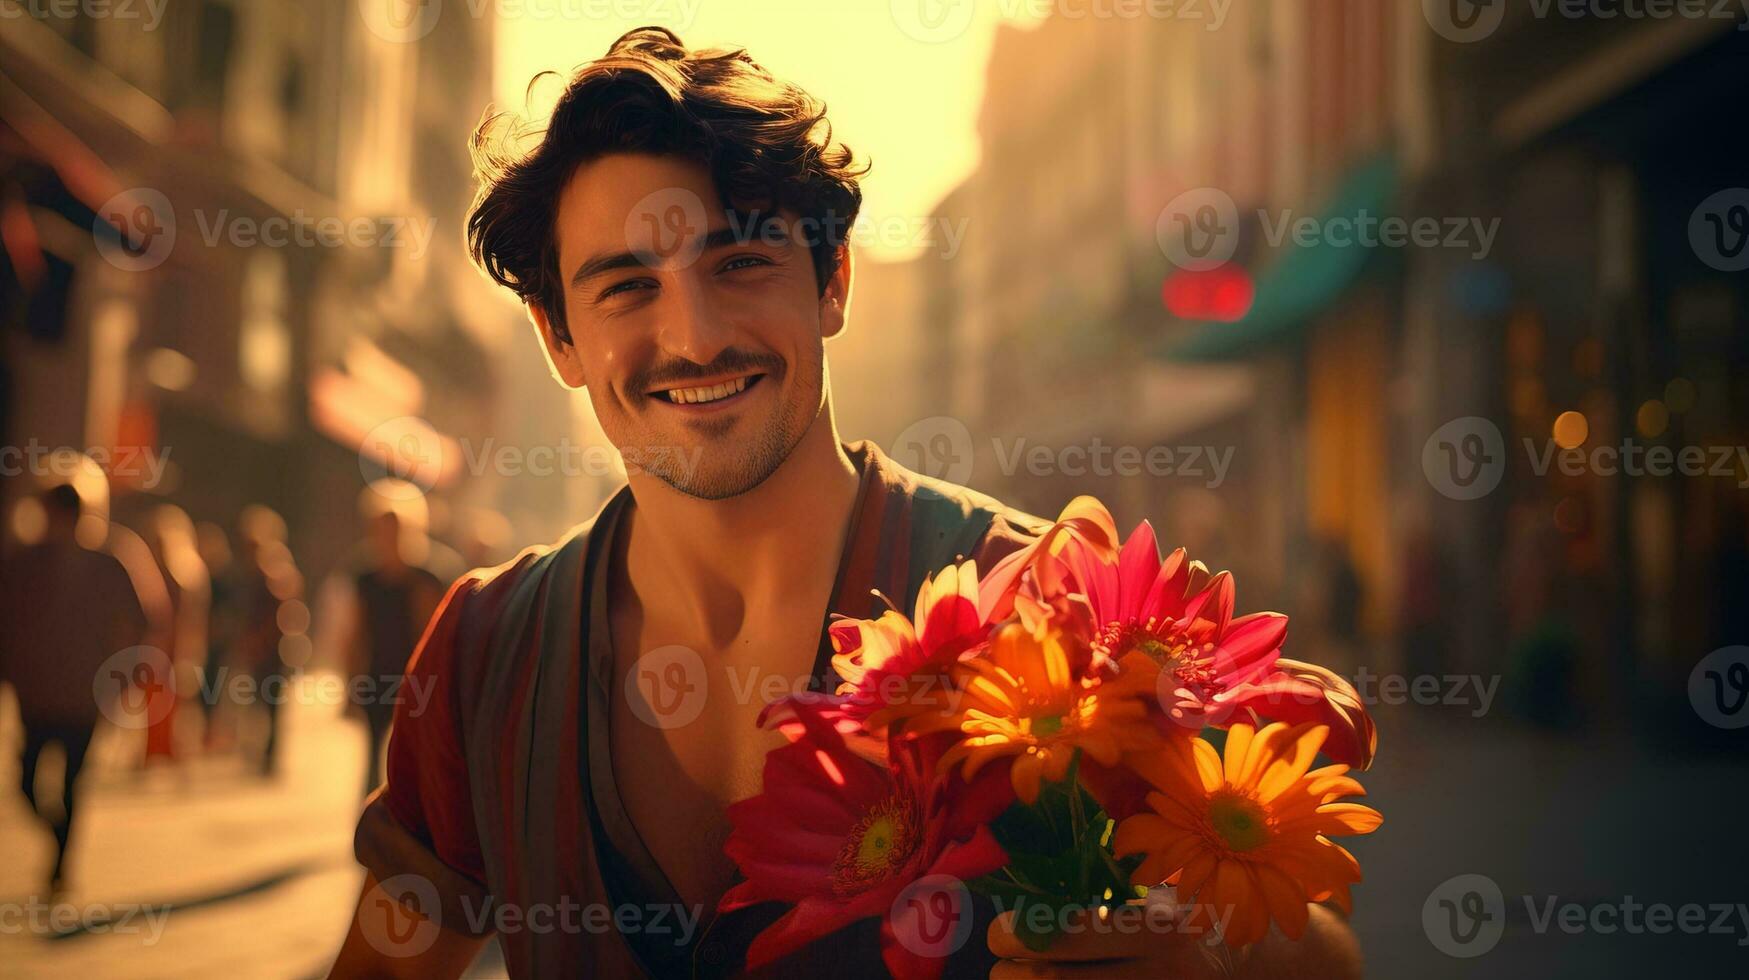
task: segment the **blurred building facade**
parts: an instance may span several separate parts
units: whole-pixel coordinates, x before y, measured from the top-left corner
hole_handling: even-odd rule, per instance
[[[1502,567],[1501,591],[1478,599],[1470,622],[1498,624],[1469,646],[1501,640],[1506,672],[1537,701],[1529,710],[1563,720],[1625,712],[1637,719],[1679,722],[1701,736],[1687,697],[1690,672],[1712,649],[1744,642],[1746,465],[1737,448],[1749,443],[1749,334],[1743,330],[1749,283],[1732,259],[1749,233],[1749,191],[1742,191],[1745,137],[1741,127],[1722,124],[1749,62],[1743,14],[1618,19],[1538,17],[1508,5],[1486,43],[1438,43],[1435,61],[1442,95],[1440,168],[1425,182],[1423,208],[1505,216],[1496,253],[1483,265],[1425,253],[1419,282],[1428,316],[1420,356],[1449,377],[1426,423],[1475,414],[1498,421],[1509,456],[1501,491],[1472,507],[1434,498],[1447,548],[1466,577]],[[1527,455],[1553,443],[1587,452],[1698,453],[1708,472],[1684,475],[1652,462],[1536,471]]]
[[[956,250],[858,267],[850,331],[830,348],[845,435],[874,437],[905,461],[1047,515],[1083,491],[1238,574],[1245,606],[1292,609],[1302,654],[1344,667],[1501,673],[1592,710],[1644,705],[1641,689],[1677,690],[1696,657],[1749,631],[1737,602],[1749,565],[1742,473],[1698,479],[1529,471],[1565,412],[1583,416],[1585,445],[1741,446],[1748,442],[1742,279],[1694,244],[1705,201],[1737,184],[1744,137],[1728,120],[1745,45],[1738,18],[1574,18],[1506,5],[1486,36],[1453,41],[1430,22],[1429,5],[1373,0],[1234,3],[1218,26],[1199,16],[1050,18],[997,31],[979,125],[983,164],[929,216],[964,232]],[[281,509],[314,575],[343,559],[356,519],[335,508],[377,471],[433,483],[439,534],[460,540],[473,513],[504,512],[515,544],[547,539],[603,500],[616,476],[531,473],[530,446],[604,447],[584,402],[554,384],[520,314],[466,264],[461,227],[470,185],[464,138],[490,91],[491,22],[454,8],[414,39],[385,36],[345,0],[289,6],[207,0],[170,6],[157,30],[110,18],[0,18],[0,238],[6,245],[4,443],[170,449],[166,481],[131,495],[225,523],[251,501]],[[1213,190],[1233,205],[1236,242],[1228,267],[1249,290],[1243,310],[1219,321],[1171,307],[1165,295],[1181,277],[1160,234],[1175,202]],[[302,216],[431,229],[427,255],[402,247],[232,247],[211,237],[218,222]],[[1296,220],[1368,216],[1496,224],[1499,237],[1448,248],[1302,242],[1280,231]],[[1467,416],[1497,427],[1507,459],[1500,492],[1452,500],[1425,471],[1431,434]],[[151,268],[128,268],[160,218],[120,192],[157,190],[177,218],[174,247]],[[1172,453],[1172,475],[1117,473],[1121,448]]]
[[[1165,540],[1212,556],[1239,575],[1248,604],[1300,605],[1316,558],[1341,553],[1365,581],[1346,629],[1385,632],[1392,595],[1385,567],[1392,550],[1384,428],[1392,375],[1385,336],[1395,316],[1400,273],[1366,257],[1322,287],[1318,305],[1297,301],[1242,343],[1228,341],[1228,326],[1173,317],[1162,306],[1163,285],[1172,272],[1155,230],[1169,201],[1213,187],[1233,201],[1239,215],[1313,212],[1352,184],[1377,194],[1423,156],[1428,142],[1420,14],[1404,5],[1364,0],[1330,5],[1235,4],[1218,31],[1201,19],[1066,19],[998,29],[980,127],[984,164],[941,206],[939,218],[967,220],[966,246],[954,262],[921,259],[926,286],[918,314],[933,350],[919,370],[942,378],[934,411],[966,421],[976,460],[969,482],[1037,512],[1052,513],[1076,492],[1101,495],[1126,525],[1150,517]],[[1243,219],[1234,263],[1255,269],[1329,262],[1277,254],[1257,219]],[[1125,475],[1116,448],[1157,452],[1151,475]],[[1035,447],[1044,447],[1042,469],[1026,460]],[[1269,284],[1259,273],[1259,306]]]
[[[466,139],[491,93],[492,19],[456,10],[408,36],[386,31],[350,0],[291,5],[202,0],[165,6],[160,24],[84,14],[0,18],[0,183],[6,188],[6,321],[5,444],[153,450],[167,462],[161,480],[114,472],[120,518],[166,499],[227,527],[246,504],[263,503],[285,514],[298,558],[317,578],[346,559],[359,531],[351,501],[374,475],[404,475],[428,486],[437,533],[464,542],[478,517],[509,511],[515,544],[549,537],[576,519],[581,490],[493,465],[493,444],[559,445],[578,433],[568,394],[550,382],[519,311],[467,263],[462,228],[472,186]],[[29,493],[31,480],[7,478],[3,504]]]
[[[1127,525],[1148,516],[1163,537],[1236,571],[1246,607],[1293,610],[1300,653],[1351,670],[1501,674],[1517,710],[1552,724],[1627,708],[1648,719],[1683,697],[1689,669],[1712,648],[1743,641],[1744,498],[1737,461],[1725,477],[1535,473],[1563,411],[1589,420],[1584,449],[1623,442],[1728,449],[1745,444],[1743,278],[1715,267],[1689,241],[1701,202],[1740,183],[1741,129],[1722,124],[1744,60],[1744,36],[1733,19],[1574,19],[1513,8],[1490,36],[1454,41],[1435,29],[1423,4],[1344,2],[1236,4],[1220,30],[1195,19],[1067,19],[1000,28],[987,77],[980,169],[942,202],[935,218],[968,222],[959,256],[917,258],[907,354],[926,391],[909,418],[949,417],[965,424],[975,465],[957,470],[926,453],[909,460],[1048,515],[1075,493],[1098,493]],[[1213,190],[1231,199],[1239,223],[1232,267],[1252,291],[1243,314],[1219,322],[1174,313],[1162,299],[1177,274],[1156,227],[1180,198]],[[1499,428],[1506,458],[1499,492],[1455,500],[1427,470],[1426,455],[1441,425],[1473,416]],[[1096,438],[1106,446],[1232,452],[1226,473],[1130,476],[1078,466]],[[1438,246],[1294,240],[1292,221],[1367,218],[1435,222]],[[1043,470],[1026,461],[1032,446],[1045,446]]]

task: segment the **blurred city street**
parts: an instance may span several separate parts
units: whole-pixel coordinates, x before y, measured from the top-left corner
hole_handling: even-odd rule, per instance
[[[270,782],[246,770],[238,757],[193,760],[174,770],[137,771],[121,753],[126,738],[99,739],[86,769],[67,894],[59,900],[80,911],[117,909],[115,935],[99,927],[53,937],[12,925],[0,931],[0,977],[70,976],[168,978],[199,975],[281,979],[322,976],[347,927],[362,875],[350,855],[363,767],[363,729],[319,707],[289,706],[282,736],[283,771]],[[0,901],[23,904],[42,897],[42,879],[52,854],[52,840],[14,792],[0,798],[0,837],[8,842],[6,863],[0,867]],[[162,933],[154,940],[144,910],[124,924],[120,912],[137,904],[161,916]],[[4,755],[5,786],[16,786],[16,752]],[[8,724],[6,742],[11,745],[18,729]]]
[[[690,425],[632,433],[615,411],[733,412],[802,384],[820,446],[868,440],[897,465],[1048,519],[1081,494],[1102,500],[1122,532],[1149,520],[1161,545],[1233,574],[1235,613],[1277,610],[1292,620],[1279,653],[1353,682],[1378,725],[1377,762],[1361,779],[1384,824],[1348,845],[1365,869],[1352,921],[1375,977],[1749,976],[1749,259],[1749,130],[1735,122],[1749,77],[1746,5],[1378,0],[696,3],[177,0],[129,18],[117,3],[0,2],[0,977],[312,978],[339,954],[364,876],[352,838],[393,724],[416,761],[471,768],[509,724],[415,728],[395,713],[408,660],[453,582],[569,533],[671,449],[704,469],[756,455]],[[480,217],[498,168],[536,143],[556,105],[592,119],[594,103],[558,101],[568,75],[637,27],[658,23],[651,50],[794,83],[825,106],[787,150],[745,151],[759,161],[843,158],[824,200],[844,202],[845,251],[810,250],[818,293],[794,289],[797,311],[676,319],[658,272],[704,276],[727,297],[771,256],[662,266],[639,231],[688,237],[744,210],[716,159],[736,127],[686,110],[655,156],[680,156],[698,216],[652,187],[625,221],[603,219],[611,261],[557,268],[559,190]],[[514,860],[487,861],[490,802],[439,795],[417,842],[480,854],[501,908],[516,908]],[[757,565],[709,578],[709,644],[756,608]],[[362,683],[264,712],[268,684],[296,677]],[[516,212],[510,250],[529,262],[519,280],[473,232]],[[594,865],[544,841],[513,859],[589,879]],[[58,807],[63,766],[77,773],[70,844]],[[743,498],[759,484],[700,494],[670,481],[683,504]],[[41,752],[39,820],[19,786]],[[503,977],[506,956],[492,943],[471,975]],[[588,267],[626,277],[580,298]],[[611,606],[644,589],[601,576]],[[638,180],[667,172],[644,155],[626,168]],[[462,717],[512,718],[511,698]],[[674,324],[724,328],[698,344]],[[750,508],[782,525],[797,509]],[[521,678],[501,657],[486,677]],[[807,548],[833,544],[808,521]]]
[[[140,772],[127,752],[129,733],[110,729],[87,764],[82,805],[67,893],[56,900],[74,911],[56,921],[43,900],[42,873],[52,854],[52,840],[14,794],[0,802],[0,839],[7,841],[7,861],[0,868],[0,902],[28,917],[36,905],[37,924],[19,916],[0,924],[0,978],[74,976],[154,979],[199,976],[300,980],[324,976],[352,916],[362,876],[351,851],[364,763],[364,726],[336,714],[332,706],[290,704],[281,737],[282,772],[265,781],[233,754],[191,760],[172,770]],[[488,945],[469,976],[483,980],[504,975],[494,946]],[[0,710],[0,745],[9,746],[17,734],[16,718]],[[17,783],[16,753],[0,755],[5,786]]]
[[[1424,707],[1377,708],[1382,753],[1365,778],[1370,803],[1387,815],[1380,832],[1353,845],[1367,878],[1356,890],[1354,926],[1367,957],[1369,977],[1393,978],[1669,976],[1740,977],[1749,962],[1749,919],[1734,907],[1722,935],[1566,933],[1557,924],[1539,929],[1526,897],[1541,915],[1550,900],[1583,905],[1749,903],[1741,871],[1749,866],[1749,840],[1740,830],[1749,794],[1739,758],[1688,758],[1616,736],[1541,733],[1498,719],[1432,714]],[[1469,959],[1440,955],[1424,923],[1423,908],[1443,883],[1459,875],[1484,875],[1498,884],[1505,900],[1505,930],[1496,945]]]

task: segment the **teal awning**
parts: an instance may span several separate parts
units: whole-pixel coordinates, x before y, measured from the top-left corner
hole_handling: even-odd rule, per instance
[[[1253,307],[1243,319],[1230,323],[1198,323],[1184,336],[1167,343],[1164,356],[1177,361],[1209,361],[1242,357],[1260,347],[1296,337],[1315,316],[1329,307],[1361,273],[1374,249],[1358,241],[1337,245],[1322,237],[1307,246],[1289,243],[1257,277]],[[1356,220],[1363,212],[1375,220],[1391,216],[1386,210],[1396,191],[1397,168],[1393,155],[1382,154],[1350,170],[1339,185],[1329,207],[1319,216],[1322,229],[1333,219]],[[1280,215],[1271,214],[1270,221],[1281,221]]]

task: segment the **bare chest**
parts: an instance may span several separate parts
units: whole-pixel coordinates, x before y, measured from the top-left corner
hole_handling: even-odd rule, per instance
[[[807,687],[819,642],[820,620],[775,622],[762,629],[750,631],[722,650],[682,642],[659,624],[616,612],[613,629],[615,696],[609,733],[616,785],[627,813],[654,859],[686,901],[710,904],[733,882],[735,867],[722,851],[731,829],[725,812],[731,803],[758,794],[765,753],[782,743],[783,735],[758,728],[757,718],[768,701]]]

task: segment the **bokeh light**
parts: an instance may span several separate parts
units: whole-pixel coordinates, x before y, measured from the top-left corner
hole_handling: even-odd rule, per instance
[[[1582,412],[1570,410],[1560,414],[1555,420],[1552,429],[1552,436],[1557,445],[1564,449],[1574,449],[1584,444],[1589,435],[1589,423],[1587,418]]]

